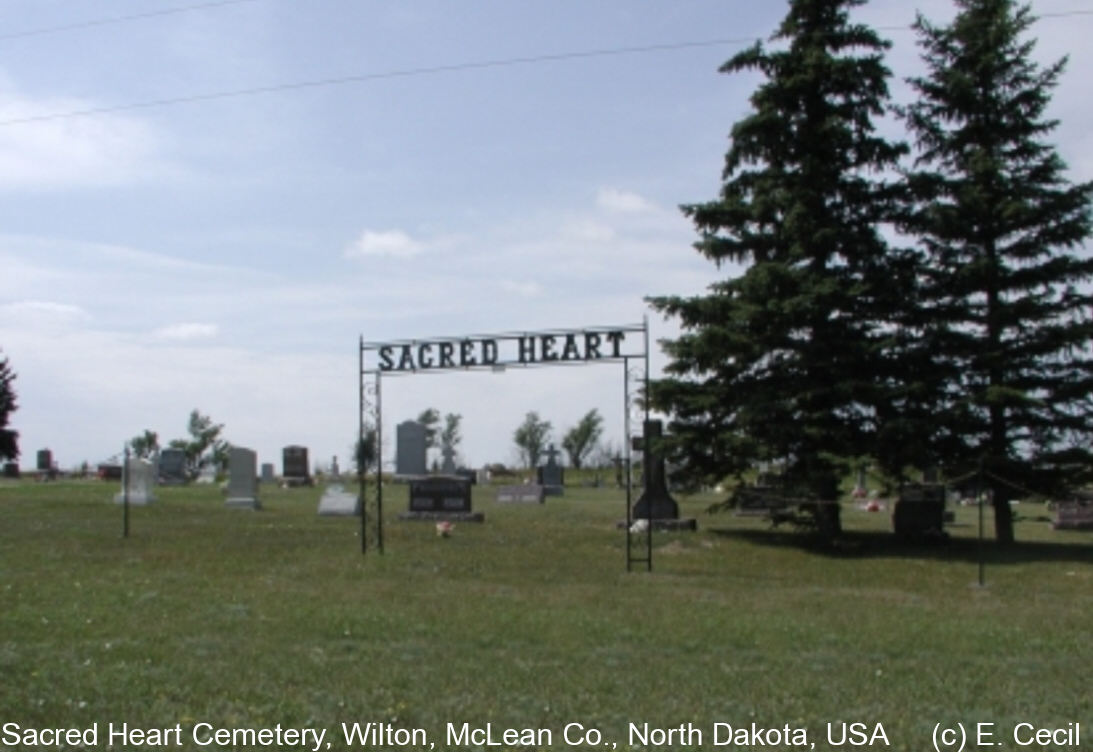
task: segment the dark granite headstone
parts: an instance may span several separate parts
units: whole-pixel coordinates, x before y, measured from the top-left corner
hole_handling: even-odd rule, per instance
[[[160,451],[158,477],[159,483],[165,485],[180,485],[187,482],[186,457],[184,450],[176,448],[166,448]]]
[[[632,511],[633,519],[651,519],[654,528],[690,530],[696,529],[696,522],[693,518],[685,519],[680,518],[678,503],[672,498],[667,488],[665,459],[659,445],[662,437],[662,422],[658,420],[646,420],[643,425],[643,440],[642,444],[643,460],[642,471],[643,491]]]
[[[409,512],[451,512],[458,513],[471,511],[471,484],[464,478],[456,476],[441,476],[437,475],[413,480],[410,483],[409,498]]]
[[[16,479],[20,478],[20,469],[17,463],[13,462],[6,462],[3,466],[3,477],[10,479]]]
[[[427,473],[426,456],[427,446],[425,425],[415,421],[407,421],[396,426],[396,475],[409,477],[422,476]]]
[[[906,538],[944,537],[945,495],[945,486],[937,484],[909,484],[901,487],[898,501],[893,508],[892,518],[895,535]]]
[[[41,472],[50,472],[53,468],[53,462],[51,450],[47,449],[42,449],[37,451],[37,464],[36,469]]]
[[[121,480],[123,473],[122,466],[119,464],[99,464],[97,470],[97,475],[102,480]]]
[[[291,445],[283,448],[283,470],[282,477],[287,485],[310,485],[311,480],[308,457],[308,449],[302,446]]]
[[[552,443],[547,452],[548,459],[546,465],[537,468],[537,483],[544,487],[544,492],[550,496],[557,496],[564,495],[564,468],[557,461],[558,452]]]

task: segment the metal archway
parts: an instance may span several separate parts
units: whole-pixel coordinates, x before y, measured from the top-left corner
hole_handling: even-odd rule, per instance
[[[623,368],[625,485],[626,489],[626,563],[628,572],[635,563],[645,563],[648,571],[652,568],[652,524],[646,525],[644,557],[634,555],[632,524],[633,485],[632,480],[631,413],[635,405],[631,388],[631,378],[638,378],[642,384],[640,409],[648,419],[649,343],[648,322],[646,317],[641,324],[551,330],[377,342],[359,341],[359,420],[358,449],[365,442],[370,420],[376,434],[375,438],[374,541],[378,551],[383,552],[382,417],[382,378],[449,371],[503,371],[509,368],[524,368],[622,363]],[[361,552],[367,553],[370,514],[366,478],[371,463],[362,462],[358,455],[357,461],[361,518]]]

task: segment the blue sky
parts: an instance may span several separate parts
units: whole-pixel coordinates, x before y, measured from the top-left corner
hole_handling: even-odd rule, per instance
[[[646,294],[696,294],[721,274],[689,248],[695,234],[676,207],[715,196],[731,123],[745,113],[756,79],[720,75],[716,68],[748,39],[769,36],[785,11],[783,2],[582,0],[481,1],[257,0],[209,4],[181,0],[12,0],[0,22],[0,347],[18,374],[19,409],[12,417],[27,468],[46,446],[63,468],[105,460],[146,428],[166,439],[181,437],[194,407],[225,425],[225,438],[280,466],[280,449],[289,443],[309,446],[313,463],[347,456],[357,425],[357,342],[641,322]],[[593,407],[605,415],[607,440],[622,441],[621,368],[599,367],[385,380],[385,432],[428,407],[464,415],[463,458],[471,464],[515,461],[511,434],[527,411],[537,410],[560,434]],[[1070,62],[1051,112],[1063,121],[1054,138],[1075,182],[1093,178],[1093,101],[1087,96],[1093,5],[1084,0],[1036,0],[1038,57],[1047,62],[1068,53]],[[900,102],[910,94],[899,78],[919,72],[910,5],[894,0],[875,0],[856,13],[892,40],[893,95]],[[457,69],[464,64],[715,40],[723,43]],[[941,23],[953,13],[947,0],[923,0],[919,8]],[[650,315],[653,339],[674,335],[673,324]],[[201,98],[270,87],[268,93]],[[197,101],[135,107],[177,98]]]

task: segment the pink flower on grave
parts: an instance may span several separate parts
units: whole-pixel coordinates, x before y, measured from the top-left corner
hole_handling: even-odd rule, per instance
[[[436,523],[436,531],[438,536],[446,538],[450,536],[454,526],[450,521],[441,521]]]

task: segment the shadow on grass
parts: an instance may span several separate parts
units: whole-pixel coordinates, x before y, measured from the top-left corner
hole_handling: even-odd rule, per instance
[[[709,527],[710,534],[758,545],[795,548],[830,557],[891,558],[978,562],[981,556],[986,563],[998,565],[1044,562],[1072,562],[1093,564],[1093,546],[1081,539],[1071,542],[1018,541],[1010,546],[1001,546],[988,539],[981,544],[975,539],[959,538],[925,541],[906,541],[898,539],[891,532],[875,531],[850,531],[842,533],[835,541],[811,532],[794,531],[790,529],[744,530]]]

